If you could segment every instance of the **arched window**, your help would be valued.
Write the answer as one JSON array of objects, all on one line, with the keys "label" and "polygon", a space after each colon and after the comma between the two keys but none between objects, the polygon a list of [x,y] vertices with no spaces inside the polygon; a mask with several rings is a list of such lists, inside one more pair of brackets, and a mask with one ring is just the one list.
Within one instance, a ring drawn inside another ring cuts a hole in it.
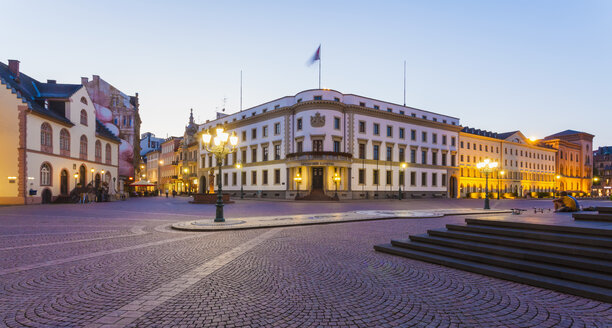
[{"label": "arched window", "polygon": [[112,156],[111,152],[111,148],[110,144],[107,143],[105,147],[105,160],[106,164],[111,164],[111,160]]},{"label": "arched window", "polygon": [[83,125],[87,126],[88,124],[88,116],[86,110],[82,109],[80,113],[80,123]]},{"label": "arched window", "polygon": [[46,162],[41,165],[40,172],[40,185],[43,186],[50,186],[52,181],[51,180],[52,174],[51,167],[49,163]]},{"label": "arched window", "polygon": [[46,152],[52,152],[52,129],[49,123],[43,123],[41,126],[41,151]]},{"label": "arched window", "polygon": [[87,99],[84,97],[83,96],[80,100],[80,102],[86,105],[88,104]]},{"label": "arched window", "polygon": [[63,128],[60,132],[60,154],[63,156],[69,156],[70,154],[70,135],[67,129]]},{"label": "arched window", "polygon": [[96,140],[95,145],[95,161],[97,162],[101,162],[102,160],[102,151],[101,142],[98,140]]},{"label": "arched window", "polygon": [[80,159],[87,159],[87,155],[88,141],[86,136],[84,135],[82,135],[80,139]]}]

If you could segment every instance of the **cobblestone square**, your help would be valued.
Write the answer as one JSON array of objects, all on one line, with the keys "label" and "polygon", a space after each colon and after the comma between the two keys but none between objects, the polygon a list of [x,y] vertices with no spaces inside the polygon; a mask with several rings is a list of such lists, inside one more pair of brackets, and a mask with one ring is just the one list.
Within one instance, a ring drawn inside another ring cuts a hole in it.
[{"label": "cobblestone square", "polygon": [[[450,223],[461,224],[468,215],[423,218],[399,219],[229,231],[201,232],[177,231],[169,228],[172,223],[215,217],[215,206],[189,204],[187,197],[133,198],[122,202],[105,203],[0,207],[0,326],[17,327],[317,327],[611,327],[612,305],[588,299],[374,251],[373,245],[440,227]],[[480,208],[483,200],[398,200],[328,202],[241,200],[225,206],[225,218],[275,216],[378,210],[420,210]],[[492,209],[524,208],[529,210],[521,216],[531,216],[543,222],[552,221],[571,214],[533,213],[532,208],[552,208],[551,200],[492,200]],[[610,204],[602,201],[583,201],[583,206]]]}]

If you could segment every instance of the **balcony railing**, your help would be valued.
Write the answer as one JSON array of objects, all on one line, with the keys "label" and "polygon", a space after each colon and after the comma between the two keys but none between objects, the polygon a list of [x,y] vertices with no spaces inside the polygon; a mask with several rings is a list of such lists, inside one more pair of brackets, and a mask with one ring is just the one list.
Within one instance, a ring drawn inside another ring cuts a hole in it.
[{"label": "balcony railing", "polygon": [[312,151],[310,152],[299,152],[287,154],[286,157],[287,160],[348,160],[352,158],[352,154],[350,153],[339,152],[321,151]]}]

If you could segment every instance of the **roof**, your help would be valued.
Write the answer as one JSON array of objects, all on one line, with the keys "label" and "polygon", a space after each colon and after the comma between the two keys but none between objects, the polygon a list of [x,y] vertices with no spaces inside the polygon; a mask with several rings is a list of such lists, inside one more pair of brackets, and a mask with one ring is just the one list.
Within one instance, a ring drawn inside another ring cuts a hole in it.
[{"label": "roof", "polygon": [[27,104],[29,109],[41,114],[68,124],[73,125],[71,121],[65,117],[51,110],[46,109],[36,101],[43,101],[48,98],[63,99],[67,99],[82,87],[82,85],[76,84],[43,83],[36,80],[21,72],[17,80],[6,64],[0,62],[0,82],[13,90],[13,92]]},{"label": "roof", "polygon": [[466,126],[460,131],[462,132],[492,138],[503,140],[504,140],[516,133],[519,132],[518,130],[509,132],[502,133],[498,133],[485,130],[478,129],[472,128]]},{"label": "roof", "polygon": [[113,140],[119,143],[121,142],[121,139],[120,139],[116,136],[98,120],[96,118],[96,134],[100,135],[100,136],[108,138]]}]

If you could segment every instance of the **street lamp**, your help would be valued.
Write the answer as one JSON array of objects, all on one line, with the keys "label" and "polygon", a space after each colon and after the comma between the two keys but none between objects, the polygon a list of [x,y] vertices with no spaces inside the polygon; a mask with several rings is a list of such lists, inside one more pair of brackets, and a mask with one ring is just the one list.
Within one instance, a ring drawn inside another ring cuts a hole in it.
[{"label": "street lamp", "polygon": [[502,180],[505,173],[504,169],[503,171],[502,169],[500,172],[499,170],[498,181],[498,192],[497,199],[499,200],[500,198],[501,190],[500,177],[500,175]]},{"label": "street lamp", "polygon": [[560,184],[559,186],[559,181],[561,177],[560,175],[556,175],[556,181],[555,185],[557,190],[557,195],[559,194]]},{"label": "street lamp", "polygon": [[300,173],[298,172],[294,178],[295,183],[296,183],[297,187],[296,200],[299,196],[299,194],[300,184],[302,180]]},{"label": "street lamp", "polygon": [[243,187],[242,174],[242,170],[243,166],[241,162],[237,162],[235,166],[236,168],[236,169],[240,170],[240,199],[242,199],[244,198]]},{"label": "street lamp", "polygon": [[402,200],[402,185],[404,184],[405,178],[405,170],[407,166],[407,163],[403,162],[400,165],[401,169],[404,174],[403,175],[403,180],[402,178],[399,184],[399,187],[398,200]]},{"label": "street lamp", "polygon": [[488,159],[485,159],[483,162],[477,163],[477,167],[480,171],[485,173],[485,198],[484,209],[490,209],[489,199],[488,194],[488,177],[490,172],[498,166],[498,162],[492,162]]},{"label": "street lamp", "polygon": [[334,183],[335,181],[335,193],[334,198],[339,200],[337,192],[338,190],[338,185],[341,179],[341,178],[338,173],[339,172],[335,172],[333,178]]},{"label": "street lamp", "polygon": [[[222,165],[224,160],[227,155],[235,151],[238,139],[234,131],[231,136],[221,127],[217,127],[216,130],[216,136],[213,137],[207,130],[202,136],[203,145],[206,150],[216,156],[219,171],[218,186],[218,191],[216,207],[216,215],[215,222],[225,222],[223,215],[222,183]],[[213,141],[211,145],[211,140]]]},{"label": "street lamp", "polygon": [[94,173],[95,171],[93,167],[90,171],[91,171],[92,178],[91,179],[92,187],[93,185],[94,177]]},{"label": "street lamp", "polygon": [[78,183],[79,174],[77,173],[74,174],[75,182],[75,188],[77,187]]}]

